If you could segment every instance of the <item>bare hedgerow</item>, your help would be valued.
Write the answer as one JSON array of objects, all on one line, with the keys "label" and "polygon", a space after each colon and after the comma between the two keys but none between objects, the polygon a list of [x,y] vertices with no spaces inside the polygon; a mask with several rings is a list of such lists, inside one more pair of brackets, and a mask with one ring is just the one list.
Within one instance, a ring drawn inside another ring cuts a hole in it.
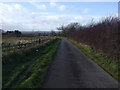
[{"label": "bare hedgerow", "polygon": [[[120,40],[120,29],[119,31],[120,25],[120,19],[118,17],[108,16],[110,17],[105,17],[107,18],[103,19],[97,23],[94,24],[93,22],[91,25],[87,26],[78,26],[81,28],[77,28],[77,31],[75,27],[74,31],[73,29],[71,33],[70,32],[68,33],[67,34],[68,37],[73,39],[79,42],[81,42],[89,45],[90,47],[91,45],[91,48],[104,53],[108,56],[109,56],[115,59],[115,60],[119,60],[120,58],[120,44],[119,46]],[[64,28],[69,28],[70,26],[69,27],[67,26]]]}]

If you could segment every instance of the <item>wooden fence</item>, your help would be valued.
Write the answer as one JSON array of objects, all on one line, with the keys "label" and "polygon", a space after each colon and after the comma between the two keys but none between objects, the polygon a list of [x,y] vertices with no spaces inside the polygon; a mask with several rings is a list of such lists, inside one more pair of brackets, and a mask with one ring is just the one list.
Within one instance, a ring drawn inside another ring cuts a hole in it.
[{"label": "wooden fence", "polygon": [[29,47],[37,44],[41,44],[48,41],[48,40],[52,40],[54,38],[44,38],[46,39],[41,39],[35,40],[31,42],[24,43],[20,43],[20,42],[16,44],[9,44],[11,43],[5,44],[3,42],[2,47],[2,51],[3,53],[6,52],[14,51],[19,49]]}]

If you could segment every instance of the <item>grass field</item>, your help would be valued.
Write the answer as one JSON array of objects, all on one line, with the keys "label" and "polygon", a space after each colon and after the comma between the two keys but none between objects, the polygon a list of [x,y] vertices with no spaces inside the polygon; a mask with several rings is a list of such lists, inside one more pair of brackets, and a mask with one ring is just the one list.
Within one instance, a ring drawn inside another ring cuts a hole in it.
[{"label": "grass field", "polygon": [[30,36],[32,37],[28,36],[30,37],[26,36],[17,37],[13,36],[2,36],[2,43],[6,44],[10,43],[11,44],[24,43],[31,42],[39,39],[43,40],[41,39],[47,38],[47,36]]},{"label": "grass field", "polygon": [[26,52],[22,53],[17,53],[5,58],[2,59],[8,61],[4,64],[3,65],[3,73],[2,71],[3,78],[2,83],[3,81],[2,85],[3,83],[3,88],[36,88],[41,87],[48,70],[49,67],[52,62],[54,56],[58,46],[60,43],[60,39],[57,39],[53,41],[48,44],[45,45],[41,47],[34,48]]},{"label": "grass field", "polygon": [[26,51],[27,49],[34,48],[38,46],[48,42],[51,41],[57,37],[42,36],[22,36],[18,37],[14,36],[4,36],[3,34],[2,41],[2,55],[3,57],[14,53],[19,52]]},{"label": "grass field", "polygon": [[93,60],[106,71],[112,75],[112,76],[118,80],[120,80],[119,76],[117,75],[119,75],[118,68],[119,64],[118,61],[114,60],[109,57],[108,57],[102,53],[93,51],[89,46],[81,43],[79,43],[73,40],[69,40],[74,44],[83,52],[89,57]]}]

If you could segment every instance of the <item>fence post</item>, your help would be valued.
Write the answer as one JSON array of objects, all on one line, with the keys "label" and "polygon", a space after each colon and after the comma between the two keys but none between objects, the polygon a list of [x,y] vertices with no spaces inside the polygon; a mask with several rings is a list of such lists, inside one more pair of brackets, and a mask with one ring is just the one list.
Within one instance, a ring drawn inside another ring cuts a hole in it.
[{"label": "fence post", "polygon": [[11,44],[9,42],[8,47],[8,52],[10,52],[10,48]]},{"label": "fence post", "polygon": [[41,39],[39,39],[39,44],[41,41]]}]

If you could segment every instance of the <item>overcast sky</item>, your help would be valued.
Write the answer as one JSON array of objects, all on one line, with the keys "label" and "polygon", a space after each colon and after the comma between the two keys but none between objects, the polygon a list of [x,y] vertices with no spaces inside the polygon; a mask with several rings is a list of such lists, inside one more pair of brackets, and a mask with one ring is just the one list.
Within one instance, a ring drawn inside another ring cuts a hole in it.
[{"label": "overcast sky", "polygon": [[27,31],[32,30],[37,31],[52,30],[56,30],[56,27],[58,27],[61,25],[66,25],[72,22],[78,22],[82,24],[83,25],[90,23],[90,22],[92,19],[96,22],[99,21],[100,18],[105,17],[111,15],[117,15],[118,13],[118,3],[116,2],[1,2],[0,5],[0,28],[4,29],[5,30],[13,30],[18,29],[22,31],[23,30]]}]

